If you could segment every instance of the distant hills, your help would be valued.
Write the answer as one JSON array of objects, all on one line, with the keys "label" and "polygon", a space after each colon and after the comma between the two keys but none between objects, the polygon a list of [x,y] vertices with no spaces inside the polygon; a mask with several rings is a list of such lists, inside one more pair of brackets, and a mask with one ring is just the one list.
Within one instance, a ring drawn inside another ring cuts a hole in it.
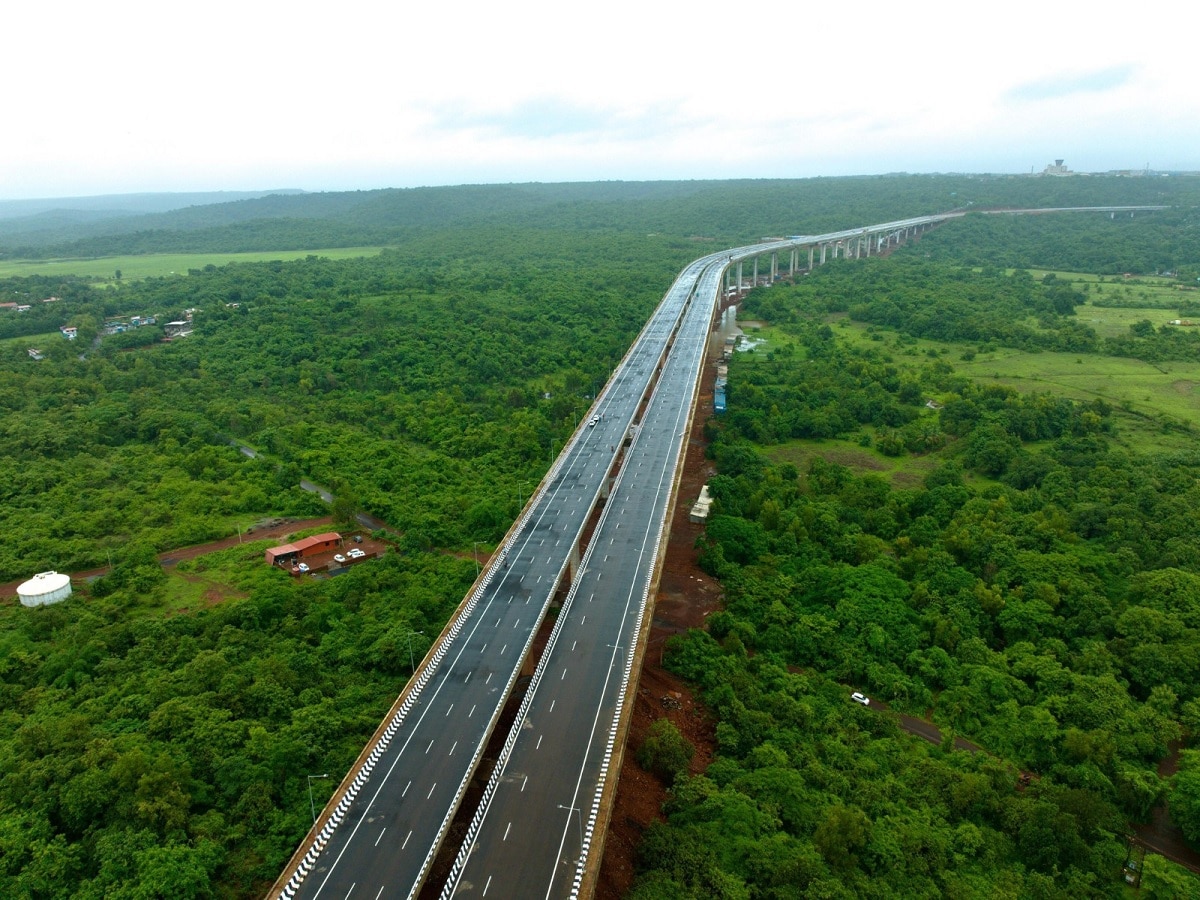
[{"label": "distant hills", "polygon": [[143,194],[50,200],[0,202],[0,258],[96,257],[152,253],[302,250],[354,246],[393,246],[450,229],[566,229],[578,232],[657,233],[674,237],[701,236],[725,242],[753,241],[767,234],[819,233],[853,226],[861,222],[903,218],[964,207],[1147,204],[1195,206],[1200,198],[1200,178],[1145,178],[895,174],[869,177],[774,180],[536,183],[309,193],[298,191]]},{"label": "distant hills", "polygon": [[47,217],[78,218],[85,220],[167,212],[181,208],[233,202],[273,195],[293,195],[305,193],[296,188],[262,191],[229,191],[120,194],[78,197],[11,200],[0,200],[0,220],[25,219],[43,219]]},{"label": "distant hills", "polygon": [[119,232],[128,229],[114,223],[190,208],[228,204],[275,195],[297,195],[305,192],[297,189],[279,189],[267,191],[231,191],[140,193],[40,199],[0,200],[0,246],[14,246],[41,247],[80,239],[83,235]]}]

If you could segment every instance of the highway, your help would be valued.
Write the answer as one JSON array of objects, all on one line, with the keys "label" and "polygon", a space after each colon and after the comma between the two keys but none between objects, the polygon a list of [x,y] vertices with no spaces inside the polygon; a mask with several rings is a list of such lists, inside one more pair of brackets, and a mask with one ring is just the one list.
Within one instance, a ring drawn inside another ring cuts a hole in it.
[{"label": "highway", "polygon": [[315,842],[278,895],[290,898],[411,896],[418,890],[444,836],[535,635],[605,483],[612,465],[691,291],[691,282],[683,275],[646,325],[588,415],[601,417],[594,426],[584,425],[567,445],[443,639],[424,662],[406,698],[360,767],[336,795],[337,805],[324,813]]},{"label": "highway", "polygon": [[633,669],[636,644],[661,543],[676,470],[685,441],[723,264],[715,262],[702,270],[696,300],[690,305],[619,479],[602,516],[517,719],[442,896],[524,898],[571,896],[582,881],[585,856],[598,821],[600,800],[618,732],[620,712]]},{"label": "highway", "polygon": [[[676,279],[587,415],[599,421],[578,428],[483,574],[309,834],[270,894],[284,899],[413,897],[420,890],[556,590],[569,571],[589,518],[603,494],[618,458],[622,465],[547,646],[442,896],[577,897],[594,835],[604,826],[600,805],[653,576],[714,308],[727,270],[745,259],[805,247],[865,247],[868,251],[965,213],[957,211],[816,236],[795,236],[727,250],[693,261]],[[651,385],[654,391],[639,421],[635,419]],[[622,457],[620,448],[631,433],[632,443]]]}]

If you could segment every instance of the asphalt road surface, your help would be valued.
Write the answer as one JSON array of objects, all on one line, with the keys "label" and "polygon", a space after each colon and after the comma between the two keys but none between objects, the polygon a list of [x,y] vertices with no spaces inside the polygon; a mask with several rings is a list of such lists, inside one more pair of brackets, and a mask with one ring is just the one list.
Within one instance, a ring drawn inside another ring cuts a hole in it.
[{"label": "asphalt road surface", "polygon": [[584,561],[513,730],[443,897],[569,897],[578,889],[599,815],[599,803],[617,733],[620,708],[631,674],[636,639],[646,606],[676,468],[685,440],[720,275],[720,268],[709,270],[683,324],[619,480],[607,504]]}]

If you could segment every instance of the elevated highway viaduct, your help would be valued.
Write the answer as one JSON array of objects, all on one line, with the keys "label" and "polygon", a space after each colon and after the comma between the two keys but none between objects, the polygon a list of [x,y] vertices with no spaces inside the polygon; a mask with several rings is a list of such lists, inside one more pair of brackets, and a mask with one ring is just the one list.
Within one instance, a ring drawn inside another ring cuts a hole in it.
[{"label": "elevated highway viaduct", "polygon": [[[569,587],[553,631],[443,890],[443,897],[587,897],[601,846],[629,707],[625,701],[638,663],[651,598],[714,309],[725,291],[745,289],[744,266],[766,260],[773,281],[784,253],[793,274],[805,256],[811,267],[831,258],[872,255],[966,213],[957,211],[814,236],[790,236],[723,251],[696,260],[680,273],[598,397],[589,415],[561,453],[498,549],[270,891],[271,898],[413,898],[421,889],[558,587]],[[592,512],[603,507],[587,548],[580,544]]]}]

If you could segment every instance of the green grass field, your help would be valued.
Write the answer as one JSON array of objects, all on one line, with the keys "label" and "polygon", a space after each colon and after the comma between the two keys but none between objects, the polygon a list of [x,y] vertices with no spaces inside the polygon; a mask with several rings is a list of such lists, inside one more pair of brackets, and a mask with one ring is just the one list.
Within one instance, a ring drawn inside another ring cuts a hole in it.
[{"label": "green grass field", "polygon": [[[1057,279],[1070,283],[1087,298],[1089,311],[1093,301],[1130,304],[1130,308],[1114,308],[1106,311],[1141,315],[1132,319],[1149,318],[1156,323],[1177,317],[1176,312],[1182,306],[1200,306],[1200,287],[1180,284],[1176,279],[1153,276],[1141,276],[1129,279],[1106,277],[1086,274],[1043,270],[1030,270],[1030,274],[1039,281],[1048,274],[1054,274]],[[1083,321],[1084,308],[1079,308],[1078,313]]]},{"label": "green grass field", "polygon": [[[1182,304],[1177,302],[1170,307],[1158,309],[1148,308],[1111,308],[1088,305],[1076,307],[1076,316],[1079,322],[1092,328],[1101,338],[1106,338],[1129,334],[1130,326],[1143,320],[1148,320],[1157,328],[1181,317],[1177,311]],[[1185,320],[1200,323],[1200,316],[1186,316]],[[1196,302],[1200,306],[1200,296]]]},{"label": "green grass field", "polygon": [[[1165,452],[1194,450],[1196,438],[1188,429],[1200,430],[1200,363],[1173,361],[1153,364],[1133,359],[1079,353],[1031,352],[1002,348],[981,353],[975,345],[912,339],[881,328],[852,323],[843,313],[827,317],[839,337],[889,354],[899,366],[922,365],[936,358],[950,363],[957,372],[978,380],[1004,384],[1024,393],[1047,392],[1081,401],[1102,400],[1113,408],[1118,431],[1115,442],[1135,452]],[[795,440],[770,449],[771,458],[794,463],[804,472],[813,455],[847,465],[859,471],[873,471],[890,479],[895,487],[907,487],[919,482],[937,462],[939,456],[890,458],[850,440],[816,442]],[[1176,314],[1154,309],[1095,308],[1090,306],[1078,307],[1078,318],[1104,336],[1127,332],[1130,324],[1148,318],[1157,325]],[[765,339],[752,353],[760,358],[792,342],[787,334],[769,325],[750,333],[756,338]]]},{"label": "green grass field", "polygon": [[43,349],[53,341],[64,341],[63,335],[58,331],[53,331],[35,335],[0,339],[0,348],[14,346],[19,346],[23,348],[36,347]]},{"label": "green grass field", "polygon": [[850,440],[792,440],[766,449],[765,454],[776,463],[791,462],[802,473],[807,472],[812,459],[819,457],[828,462],[846,466],[860,473],[875,473],[887,479],[895,489],[919,488],[929,473],[935,469],[942,458],[937,454],[914,456],[909,454],[899,457],[888,457],[871,448],[865,448]]},{"label": "green grass field", "polygon": [[314,250],[274,251],[246,253],[202,254],[161,254],[71,259],[27,260],[0,260],[0,276],[71,275],[95,279],[103,283],[114,283],[116,270],[121,270],[123,280],[137,280],[149,277],[175,275],[186,275],[189,269],[200,269],[208,265],[220,266],[238,262],[286,261],[314,256],[336,259],[356,258],[376,255],[381,251],[381,247],[355,247]]}]

